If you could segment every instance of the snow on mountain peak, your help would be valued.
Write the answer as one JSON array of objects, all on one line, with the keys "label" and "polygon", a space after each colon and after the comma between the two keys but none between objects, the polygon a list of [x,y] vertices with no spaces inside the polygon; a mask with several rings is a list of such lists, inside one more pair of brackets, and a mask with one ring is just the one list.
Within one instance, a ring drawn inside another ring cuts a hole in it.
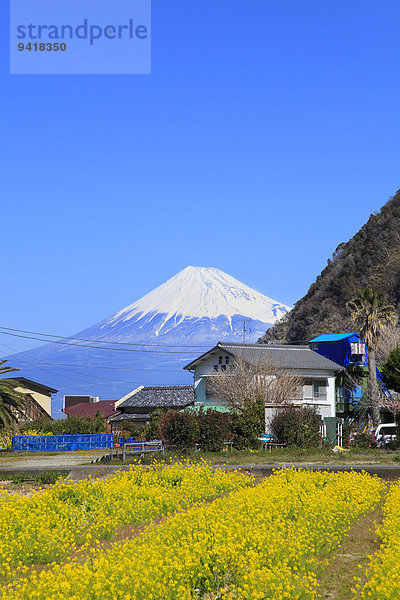
[{"label": "snow on mountain peak", "polygon": [[268,323],[273,323],[291,308],[275,301],[243,284],[218,268],[210,267],[196,267],[188,266],[164,283],[108,319],[106,324],[111,325],[130,320],[140,314],[140,319],[150,314],[164,314],[170,317],[178,317],[180,321],[187,317],[194,318],[206,318],[213,319],[224,316],[230,319],[235,315],[242,315],[248,318]]},{"label": "snow on mountain peak", "polygon": [[[43,383],[60,390],[59,405],[63,394],[90,394],[95,396],[120,397],[126,394],[133,385],[167,385],[190,384],[190,376],[182,367],[219,340],[238,342],[245,336],[247,342],[255,342],[280,317],[288,311],[288,307],[267,297],[245,285],[217,268],[207,267],[187,267],[166,282],[116,314],[70,337],[73,344],[48,344],[13,357],[12,364],[23,369],[24,376],[33,380],[43,381],[43,369],[30,364],[35,357],[38,365],[47,364],[54,365]],[[90,367],[91,371],[81,375],[84,380],[78,380],[74,370],[74,379],[64,368],[70,365]],[[78,338],[107,342],[107,346],[76,344]],[[120,351],[121,347],[110,348],[112,342],[131,345],[124,351]],[[244,329],[242,320],[252,320]],[[160,348],[153,347],[158,339]],[[110,365],[119,370],[114,372]]]}]

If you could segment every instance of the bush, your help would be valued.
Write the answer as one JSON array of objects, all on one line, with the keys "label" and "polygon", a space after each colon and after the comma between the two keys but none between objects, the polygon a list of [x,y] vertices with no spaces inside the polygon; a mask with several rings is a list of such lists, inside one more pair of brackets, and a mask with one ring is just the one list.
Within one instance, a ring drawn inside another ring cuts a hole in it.
[{"label": "bush", "polygon": [[277,413],[271,422],[271,428],[272,432],[279,442],[288,446],[295,446],[307,448],[318,447],[321,443],[321,439],[319,431],[320,417],[313,408],[307,407],[297,408],[293,406],[288,406]]},{"label": "bush", "polygon": [[99,411],[94,419],[87,417],[74,417],[72,416],[62,420],[42,419],[27,423],[20,428],[21,434],[25,431],[34,430],[40,435],[43,434],[64,435],[73,434],[89,434],[102,433],[107,431],[107,425],[103,414]]},{"label": "bush", "polygon": [[349,446],[353,448],[361,449],[365,449],[370,448],[375,446],[376,447],[373,436],[371,434],[364,432],[352,432],[349,437]]},{"label": "bush", "polygon": [[233,440],[233,444],[235,448],[240,450],[248,448],[257,448],[259,444],[257,439],[265,429],[265,410],[263,400],[259,400],[246,404],[246,406],[237,409],[232,413],[231,422]]},{"label": "bush", "polygon": [[194,447],[198,437],[198,426],[196,416],[193,412],[185,411],[176,411],[170,410],[163,415],[160,420],[159,429],[162,439],[168,444],[176,446],[180,450],[186,451]]},{"label": "bush", "polygon": [[389,354],[386,362],[381,369],[382,377],[384,382],[388,388],[400,393],[400,349],[398,345],[397,347],[391,350]]},{"label": "bush", "polygon": [[151,415],[151,420],[149,425],[144,428],[144,439],[151,441],[152,440],[158,439],[161,437],[160,430],[160,424],[162,419],[166,412],[165,410],[159,409],[154,411]]},{"label": "bush", "polygon": [[140,425],[133,423],[124,423],[123,429],[120,433],[121,436],[125,438],[133,438],[136,440],[140,440],[147,439],[145,435],[146,429],[145,425]]},{"label": "bush", "polygon": [[224,441],[230,440],[232,435],[231,428],[231,420],[229,414],[220,412],[212,409],[204,410],[202,409],[196,414],[198,433],[197,441],[202,451],[217,452],[222,450],[224,446]]},{"label": "bush", "polygon": [[176,446],[180,450],[192,449],[197,442],[202,451],[217,452],[223,450],[224,442],[232,440],[234,447],[238,449],[249,448],[258,448],[257,438],[264,429],[264,402],[261,400],[249,403],[246,407],[237,409],[232,413],[223,413],[213,409],[201,408],[197,413],[192,410],[180,411],[169,411],[164,414],[155,416],[151,423],[154,428],[158,425],[157,433],[165,443]]}]

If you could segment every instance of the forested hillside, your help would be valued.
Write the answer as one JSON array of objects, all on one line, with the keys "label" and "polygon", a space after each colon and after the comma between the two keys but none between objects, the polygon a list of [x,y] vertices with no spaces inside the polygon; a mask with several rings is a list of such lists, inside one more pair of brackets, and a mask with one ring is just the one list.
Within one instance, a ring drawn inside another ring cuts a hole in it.
[{"label": "forested hillside", "polygon": [[308,340],[319,334],[341,331],[350,331],[354,329],[346,302],[356,294],[357,290],[368,286],[382,289],[395,304],[400,313],[400,191],[382,207],[380,212],[371,215],[368,221],[352,239],[339,245],[326,267],[310,287],[306,295],[296,303],[294,309],[269,330],[260,341],[264,342],[277,341],[291,342]]}]

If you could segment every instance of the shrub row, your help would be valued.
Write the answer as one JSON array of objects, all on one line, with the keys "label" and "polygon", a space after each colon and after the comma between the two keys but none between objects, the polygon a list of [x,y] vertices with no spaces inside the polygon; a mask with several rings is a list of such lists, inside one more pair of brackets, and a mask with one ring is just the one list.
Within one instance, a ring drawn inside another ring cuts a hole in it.
[{"label": "shrub row", "polygon": [[[161,438],[166,443],[184,451],[191,449],[197,444],[202,451],[218,452],[222,450],[226,441],[231,441],[237,450],[258,448],[257,439],[264,430],[265,422],[264,405],[262,401],[251,402],[245,407],[225,413],[212,409],[172,411],[155,415],[150,426],[145,433],[148,439]],[[315,410],[309,407],[297,408],[289,405],[276,415],[271,424],[272,431],[277,441],[288,446],[316,447],[322,443],[319,432],[320,416],[316,414]]]},{"label": "shrub row", "polygon": [[197,411],[190,409],[183,411],[168,411],[154,415],[151,426],[146,433],[148,437],[160,437],[166,443],[184,451],[192,449],[196,443],[202,451],[218,452],[222,450],[226,441],[231,441],[236,449],[257,448],[257,438],[264,429],[264,407],[262,401],[257,401],[246,407],[229,412],[221,412],[214,409],[201,409]]},{"label": "shrub row", "polygon": [[58,420],[54,420],[45,418],[24,424],[20,429],[21,435],[25,431],[29,431],[33,430],[41,434],[65,435],[74,434],[94,434],[107,432],[107,424],[102,413],[99,411],[95,417],[96,418],[68,416],[66,419]]},{"label": "shrub row", "polygon": [[284,409],[277,413],[271,423],[271,430],[278,441],[288,446],[294,446],[306,448],[318,447],[321,443],[321,438],[319,428],[321,418],[312,407],[302,407],[300,408],[289,405]]}]

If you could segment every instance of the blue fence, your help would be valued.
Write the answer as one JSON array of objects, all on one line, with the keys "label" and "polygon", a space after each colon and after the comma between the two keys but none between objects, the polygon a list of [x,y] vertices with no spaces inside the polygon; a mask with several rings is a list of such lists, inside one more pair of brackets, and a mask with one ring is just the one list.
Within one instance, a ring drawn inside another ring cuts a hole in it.
[{"label": "blue fence", "polygon": [[12,451],[50,452],[61,451],[101,449],[114,447],[113,433],[105,434],[83,434],[32,436],[14,436],[12,439]]}]

